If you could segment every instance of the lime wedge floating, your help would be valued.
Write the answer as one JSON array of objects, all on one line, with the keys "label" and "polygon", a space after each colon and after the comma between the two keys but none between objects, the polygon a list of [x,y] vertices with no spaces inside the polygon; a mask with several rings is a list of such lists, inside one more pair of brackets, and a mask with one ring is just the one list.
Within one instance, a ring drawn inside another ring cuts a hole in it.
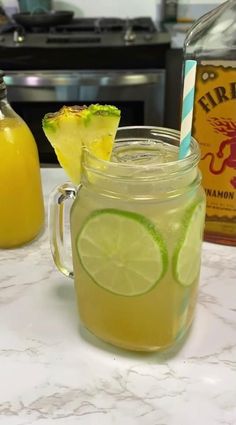
[{"label": "lime wedge floating", "polygon": [[183,227],[182,236],[175,250],[173,258],[173,271],[175,278],[181,285],[186,286],[190,286],[194,281],[197,277],[199,272],[200,267],[201,255],[201,246],[202,240],[204,219],[205,211],[205,207],[204,203],[199,203],[192,206],[187,213],[183,223]]},{"label": "lime wedge floating", "polygon": [[87,106],[64,106],[58,111],[54,113],[49,113],[44,116],[42,123],[43,130],[47,138],[53,147],[57,156],[59,162],[66,172],[72,182],[77,184],[80,182],[82,155],[82,149],[85,148],[96,157],[105,160],[109,160],[111,155],[113,144],[120,118],[120,110],[114,106],[108,105],[101,105],[100,104]]},{"label": "lime wedge floating", "polygon": [[115,294],[126,296],[135,296],[143,294],[151,290],[163,276],[166,272],[168,261],[167,251],[163,239],[151,221],[139,214],[122,210],[110,209],[104,209],[93,212],[85,222],[77,238],[77,245],[78,253],[82,266],[94,281],[103,288]]}]

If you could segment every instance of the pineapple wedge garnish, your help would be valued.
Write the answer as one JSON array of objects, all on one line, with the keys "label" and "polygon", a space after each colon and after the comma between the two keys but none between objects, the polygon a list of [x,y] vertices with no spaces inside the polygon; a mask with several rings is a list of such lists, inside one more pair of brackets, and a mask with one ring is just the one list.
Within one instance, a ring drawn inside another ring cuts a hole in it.
[{"label": "pineapple wedge garnish", "polygon": [[49,113],[45,115],[42,121],[43,130],[47,138],[53,147],[57,156],[59,162],[73,183],[80,184],[81,171],[82,151],[85,148],[99,158],[105,160],[110,160],[113,144],[120,119],[120,110],[114,106],[97,104],[88,106],[64,106],[58,111],[54,113]]}]

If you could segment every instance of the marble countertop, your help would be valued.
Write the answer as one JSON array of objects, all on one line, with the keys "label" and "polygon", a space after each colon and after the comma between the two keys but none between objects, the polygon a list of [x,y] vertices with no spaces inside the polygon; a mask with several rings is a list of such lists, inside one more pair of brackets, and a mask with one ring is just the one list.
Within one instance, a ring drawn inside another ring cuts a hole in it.
[{"label": "marble countertop", "polygon": [[[236,248],[204,243],[200,289],[195,320],[188,338],[182,346],[167,354],[146,354],[130,353],[112,347],[99,341],[80,326],[75,303],[73,282],[65,278],[55,269],[50,254],[47,229],[38,239],[29,245],[18,249],[0,251],[0,425],[93,425],[98,422],[103,425],[236,425]],[[42,176],[46,204],[49,192],[57,184],[67,180],[60,169],[42,169]]]}]

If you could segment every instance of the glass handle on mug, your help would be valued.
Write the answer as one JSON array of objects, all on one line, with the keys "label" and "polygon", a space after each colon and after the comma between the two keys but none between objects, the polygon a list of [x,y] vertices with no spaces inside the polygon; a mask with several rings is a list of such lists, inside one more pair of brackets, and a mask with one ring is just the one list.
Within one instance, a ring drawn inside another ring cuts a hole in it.
[{"label": "glass handle on mug", "polygon": [[69,259],[69,253],[71,253],[71,247],[65,245],[70,243],[70,231],[69,212],[72,204],[77,194],[80,187],[75,187],[70,183],[66,183],[58,187],[51,193],[49,201],[49,231],[51,251],[55,264],[61,273],[68,277],[73,278],[74,276],[71,256]]}]

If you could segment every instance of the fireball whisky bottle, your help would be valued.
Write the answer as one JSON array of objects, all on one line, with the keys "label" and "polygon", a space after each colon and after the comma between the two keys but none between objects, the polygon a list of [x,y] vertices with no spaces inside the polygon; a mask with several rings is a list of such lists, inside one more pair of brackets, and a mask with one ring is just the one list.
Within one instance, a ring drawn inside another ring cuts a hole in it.
[{"label": "fireball whisky bottle", "polygon": [[195,59],[197,63],[197,69],[193,119],[193,135],[200,144],[201,154],[200,168],[203,176],[203,184],[207,198],[207,206],[205,230],[205,240],[213,242],[231,245],[236,245],[236,0],[229,0],[198,20],[189,31],[185,41],[184,53],[185,59]]}]

